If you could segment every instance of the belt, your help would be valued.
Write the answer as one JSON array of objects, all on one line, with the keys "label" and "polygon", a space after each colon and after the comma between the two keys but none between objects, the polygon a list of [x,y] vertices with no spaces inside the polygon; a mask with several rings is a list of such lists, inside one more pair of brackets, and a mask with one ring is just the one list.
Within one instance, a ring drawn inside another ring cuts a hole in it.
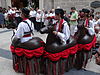
[{"label": "belt", "polygon": [[30,37],[32,35],[30,34],[26,34],[28,35],[24,35],[23,37]]}]

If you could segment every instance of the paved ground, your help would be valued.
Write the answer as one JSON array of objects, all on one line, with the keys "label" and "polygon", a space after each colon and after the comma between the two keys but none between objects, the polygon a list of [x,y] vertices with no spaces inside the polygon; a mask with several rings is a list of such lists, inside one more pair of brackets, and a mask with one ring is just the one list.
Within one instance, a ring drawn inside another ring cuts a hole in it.
[{"label": "paved ground", "polygon": [[[12,65],[12,57],[9,47],[11,43],[12,30],[5,29],[1,29],[0,27],[0,75],[22,75],[24,74],[17,73],[13,70]],[[95,62],[94,58],[93,57],[91,62],[89,61],[86,68],[87,70],[88,71],[80,70],[78,71],[74,69],[70,71],[65,73],[65,75],[100,75],[100,66],[96,65]],[[42,35],[37,32],[35,32],[35,36],[39,36],[41,38],[45,41],[46,35]]]}]

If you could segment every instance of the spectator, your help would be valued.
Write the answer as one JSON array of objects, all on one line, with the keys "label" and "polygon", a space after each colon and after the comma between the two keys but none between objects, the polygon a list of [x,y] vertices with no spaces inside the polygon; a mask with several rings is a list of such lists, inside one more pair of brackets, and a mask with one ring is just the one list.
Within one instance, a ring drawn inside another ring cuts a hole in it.
[{"label": "spectator", "polygon": [[40,30],[42,26],[41,25],[41,18],[42,20],[41,14],[41,10],[39,8],[36,15],[36,30],[39,31]]},{"label": "spectator", "polygon": [[78,24],[77,19],[78,21],[78,12],[77,12],[75,7],[71,7],[71,13],[72,11],[70,18],[70,26],[71,36],[74,36],[74,30],[75,28]]},{"label": "spectator", "polygon": [[36,16],[37,12],[33,9],[35,8],[30,8],[30,14],[29,12],[30,18],[30,20],[34,23],[34,27],[36,30]]},{"label": "spectator", "polygon": [[2,10],[0,10],[0,25],[3,29],[4,27],[4,17],[5,19],[3,12],[2,14]]},{"label": "spectator", "polygon": [[100,15],[95,17],[97,18],[96,19],[97,21],[95,26],[95,30],[97,39],[97,43],[99,43],[100,45]]},{"label": "spectator", "polygon": [[45,17],[44,21],[44,25],[47,26],[49,21],[48,22],[47,16],[48,18],[48,13],[49,12],[45,11],[45,16],[43,17]]}]

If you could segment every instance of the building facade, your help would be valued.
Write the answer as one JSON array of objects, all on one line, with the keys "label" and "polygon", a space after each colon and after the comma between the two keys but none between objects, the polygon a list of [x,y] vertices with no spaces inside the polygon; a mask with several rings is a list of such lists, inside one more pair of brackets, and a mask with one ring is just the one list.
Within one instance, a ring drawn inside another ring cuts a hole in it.
[{"label": "building facade", "polygon": [[[88,9],[92,8],[90,6],[91,2],[92,2],[96,0],[40,0],[40,6],[41,8],[45,8],[46,10],[50,10],[51,8],[55,8],[60,7],[66,10],[67,11],[69,11],[71,7],[75,7],[79,10],[83,8],[90,8]],[[98,9],[94,9],[97,11],[98,11]],[[98,0],[97,1],[100,1],[100,0]],[[99,9],[100,11],[100,8]]]},{"label": "building facade", "polygon": [[0,0],[0,7],[7,8],[9,6],[11,6],[11,0]]},{"label": "building facade", "polygon": [[[86,8],[92,8],[90,6],[91,2],[92,2],[97,0],[94,0],[26,0],[29,2],[33,2],[34,5],[34,2],[37,7],[38,5],[40,9],[44,9],[43,8],[46,10],[51,10],[49,9],[60,7],[68,11],[70,10],[70,8],[74,6],[75,7],[79,10],[79,9]],[[19,1],[19,3],[24,2],[26,2],[23,0],[0,0],[0,6],[7,8],[7,6],[12,6],[14,3]],[[20,8],[21,6],[21,4],[16,4],[19,5]],[[99,1],[100,1],[100,0],[98,0],[97,1]],[[24,4],[26,3],[22,3]],[[97,8],[97,10],[98,10],[98,9]]]}]

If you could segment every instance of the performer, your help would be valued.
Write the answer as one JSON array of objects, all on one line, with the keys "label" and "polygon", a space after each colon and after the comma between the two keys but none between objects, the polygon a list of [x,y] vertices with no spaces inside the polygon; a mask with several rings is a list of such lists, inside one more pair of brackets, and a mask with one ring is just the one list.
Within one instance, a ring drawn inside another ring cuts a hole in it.
[{"label": "performer", "polygon": [[[70,32],[69,27],[67,23],[63,18],[64,18],[64,13],[63,9],[55,9],[55,18],[57,21],[54,26],[54,31],[48,34],[47,40],[46,44],[47,42],[47,45],[49,45],[54,41],[56,40],[57,41],[63,44],[67,44],[67,40],[68,41],[70,36]],[[52,40],[51,41],[51,39],[52,39]]]},{"label": "performer", "polygon": [[1,9],[0,10],[0,27],[4,28],[4,16]]},{"label": "performer", "polygon": [[[25,75],[32,75],[36,74],[39,75],[39,62],[37,62],[41,59],[39,59],[43,54],[44,50],[43,52],[45,44],[41,38],[37,37],[32,37],[31,34],[33,34],[34,28],[34,24],[28,19],[29,17],[29,12],[31,11],[27,10],[29,9],[23,8],[21,10],[21,16],[23,19],[24,20],[20,23],[19,24],[17,29],[15,33],[15,35],[10,48],[11,48],[12,53],[13,57],[13,62],[14,70],[17,72],[25,73]],[[36,70],[33,69],[35,68]],[[34,59],[36,60],[33,60]],[[36,66],[33,66],[34,65]]]},{"label": "performer", "polygon": [[[80,20],[79,18],[79,22],[82,22],[83,20],[84,24],[84,25],[87,30],[89,34],[90,36],[91,34],[91,36],[95,34],[94,28],[93,15],[88,14],[90,13],[90,10],[86,9],[82,9],[82,11],[84,15]],[[78,29],[76,26],[74,32],[75,34],[73,35],[75,35]]]},{"label": "performer", "polygon": [[41,18],[42,20],[41,10],[39,10],[41,9],[37,10],[36,19],[36,29],[38,32],[41,28]]},{"label": "performer", "polygon": [[[20,39],[21,44],[22,43],[26,42],[31,39],[32,39],[32,35],[31,37],[32,31],[34,31],[34,24],[28,19],[29,17],[29,12],[31,11],[27,10],[29,9],[23,8],[21,10],[21,16],[23,19],[24,20],[20,23],[19,24],[17,30],[16,30],[14,38]],[[17,39],[17,41],[18,41],[18,40]]]}]

